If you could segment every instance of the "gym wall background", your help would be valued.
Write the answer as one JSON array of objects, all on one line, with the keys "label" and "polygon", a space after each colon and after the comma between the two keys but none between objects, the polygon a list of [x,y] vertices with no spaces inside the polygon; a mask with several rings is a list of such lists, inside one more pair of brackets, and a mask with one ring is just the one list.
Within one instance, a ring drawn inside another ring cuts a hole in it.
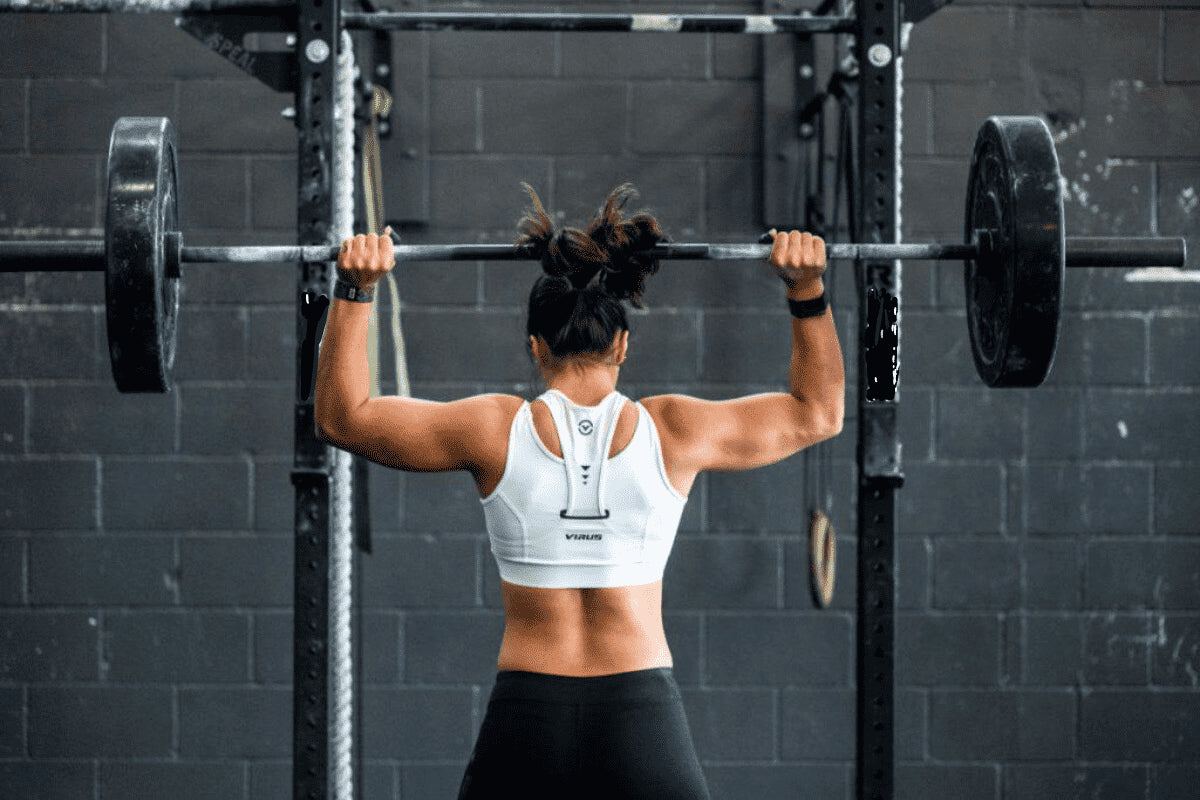
[{"label": "gym wall background", "polygon": [[[1125,283],[1119,271],[1071,273],[1060,353],[1045,387],[1027,391],[986,391],[970,366],[958,265],[914,264],[904,269],[901,420],[907,483],[900,493],[897,653],[897,797],[1185,799],[1200,785],[1200,365],[1200,285]],[[165,396],[118,396],[108,375],[100,275],[0,275],[0,688],[0,796],[16,798],[276,798],[290,796],[293,266],[195,268],[187,273],[176,392]],[[385,171],[390,208],[423,207],[430,220],[410,241],[507,240],[522,207],[518,181],[531,180],[551,206],[578,218],[618,181],[631,178],[678,239],[753,238],[760,229],[759,41],[755,37],[452,33],[394,35],[427,117],[428,195],[415,198]],[[991,113],[1044,115],[1058,135],[1070,233],[1186,235],[1200,253],[1200,8],[1166,0],[955,2],[916,27],[904,65],[904,236],[959,240],[969,146],[982,119]],[[854,752],[853,424],[834,445],[834,517],[843,550],[834,607],[817,612],[808,597],[802,458],[757,473],[706,476],[694,489],[666,579],[667,625],[696,740],[715,798],[852,797]],[[106,137],[118,115],[171,115],[180,129],[183,224],[191,243],[290,241],[295,231],[295,129],[279,112],[290,104],[175,29],[169,16],[1,16],[0,31],[0,230],[97,235]],[[501,628],[498,588],[472,484],[465,476],[407,476],[372,470],[374,553],[361,558],[364,798],[452,797],[483,711]],[[634,396],[673,390],[718,397],[780,386],[787,361],[786,314],[771,276],[711,264],[665,265],[637,316],[625,390]],[[523,306],[533,266],[418,264],[399,269],[413,394],[435,398],[532,389],[521,337]],[[853,284],[840,264],[837,307],[846,351],[852,355]],[[757,5],[675,2],[681,9],[758,12]],[[665,6],[598,2],[588,9],[665,10]]]}]

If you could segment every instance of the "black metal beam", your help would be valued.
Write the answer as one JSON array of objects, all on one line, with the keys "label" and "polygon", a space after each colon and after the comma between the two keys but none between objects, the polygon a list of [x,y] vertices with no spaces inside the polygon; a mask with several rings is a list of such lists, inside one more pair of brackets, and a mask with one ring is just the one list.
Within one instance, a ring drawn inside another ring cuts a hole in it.
[{"label": "black metal beam", "polygon": [[[293,671],[293,800],[325,800],[329,795],[329,574],[331,533],[329,448],[316,437],[313,400],[305,392],[307,380],[304,346],[307,325],[305,295],[328,292],[331,264],[324,259],[299,263],[297,294],[297,393],[294,436],[295,530],[294,662]],[[336,62],[340,46],[339,25],[340,0],[302,0],[298,3],[295,53],[300,81],[295,100],[298,141],[298,242],[304,246],[329,245],[333,214],[332,177]]]},{"label": "black metal beam", "polygon": [[[903,480],[897,424],[900,328],[899,315],[901,282],[899,261],[869,259],[861,264],[858,460],[857,735],[857,795],[860,800],[892,800],[894,793],[894,675],[896,490]],[[897,242],[897,203],[899,184],[898,109],[901,0],[856,3],[859,15],[856,40],[859,69],[859,184],[857,198],[860,241],[888,243]]]}]

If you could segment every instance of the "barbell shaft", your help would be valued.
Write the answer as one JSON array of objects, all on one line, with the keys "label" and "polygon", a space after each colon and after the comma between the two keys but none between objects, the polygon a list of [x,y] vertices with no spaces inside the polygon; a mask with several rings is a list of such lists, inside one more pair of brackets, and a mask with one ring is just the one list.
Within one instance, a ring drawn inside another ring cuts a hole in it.
[{"label": "barbell shaft", "polygon": [[[1186,241],[1182,238],[1067,237],[1066,266],[1071,267],[1137,267],[1150,266],[1183,267],[1186,263]],[[102,271],[106,268],[103,240],[33,240],[0,242],[0,272],[31,271]],[[234,246],[184,246],[180,249],[182,263],[283,263],[336,260],[340,247],[332,245]],[[975,245],[930,243],[867,244],[859,243],[831,243],[826,246],[829,260],[965,260],[979,255]],[[532,260],[528,251],[502,244],[400,244],[395,247],[397,261]],[[661,259],[736,261],[764,260],[770,256],[771,245],[755,243],[671,243],[658,245],[654,250]]]}]

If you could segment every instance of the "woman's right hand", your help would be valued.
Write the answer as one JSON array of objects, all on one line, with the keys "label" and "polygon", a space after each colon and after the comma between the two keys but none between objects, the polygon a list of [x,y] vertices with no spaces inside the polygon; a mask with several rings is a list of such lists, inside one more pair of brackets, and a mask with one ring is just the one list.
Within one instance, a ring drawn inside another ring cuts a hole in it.
[{"label": "woman's right hand", "polygon": [[770,232],[774,239],[769,261],[774,267],[777,275],[783,280],[790,290],[804,290],[812,286],[820,294],[821,280],[826,267],[825,243],[822,238],[806,232],[794,231],[786,233],[777,232],[773,228]]}]

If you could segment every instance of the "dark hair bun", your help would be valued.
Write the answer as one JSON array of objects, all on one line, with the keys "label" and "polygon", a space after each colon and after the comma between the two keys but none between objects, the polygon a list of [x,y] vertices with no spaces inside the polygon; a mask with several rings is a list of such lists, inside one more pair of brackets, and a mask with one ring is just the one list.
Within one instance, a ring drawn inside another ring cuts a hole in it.
[{"label": "dark hair bun", "polygon": [[539,258],[547,275],[567,278],[575,289],[586,289],[599,274],[598,289],[617,300],[627,300],[640,308],[645,278],[657,271],[659,264],[653,249],[658,243],[668,241],[657,220],[649,214],[640,213],[627,220],[622,213],[627,202],[637,196],[636,189],[629,183],[620,185],[609,194],[600,213],[585,230],[568,228],[556,233],[551,218],[531,186],[523,182],[523,187],[531,199],[531,207],[520,221],[517,245],[528,247],[535,257]]}]

